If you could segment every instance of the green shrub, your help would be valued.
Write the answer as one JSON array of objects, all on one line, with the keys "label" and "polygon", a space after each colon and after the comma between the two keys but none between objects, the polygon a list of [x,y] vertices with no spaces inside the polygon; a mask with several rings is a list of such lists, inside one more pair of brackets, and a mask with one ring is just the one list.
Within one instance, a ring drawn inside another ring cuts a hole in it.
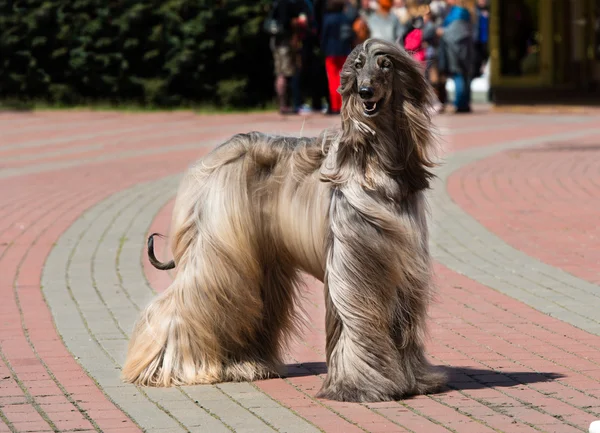
[{"label": "green shrub", "polygon": [[258,106],[271,99],[273,91],[272,64],[267,35],[262,33],[261,26],[269,0],[168,0],[164,1],[100,0],[45,1],[41,0],[0,0],[0,99],[38,100],[53,104],[76,104],[99,101],[117,104],[136,104],[169,107],[205,104],[235,106]]}]

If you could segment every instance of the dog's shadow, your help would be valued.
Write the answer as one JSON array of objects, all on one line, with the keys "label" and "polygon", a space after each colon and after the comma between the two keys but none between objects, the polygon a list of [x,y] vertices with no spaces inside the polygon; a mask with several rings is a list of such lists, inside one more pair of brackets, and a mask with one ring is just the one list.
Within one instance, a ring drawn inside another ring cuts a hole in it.
[{"label": "dog's shadow", "polygon": [[[454,390],[473,390],[503,387],[510,387],[535,383],[550,382],[565,377],[563,374],[549,372],[541,373],[525,371],[499,370],[483,369],[463,367],[436,366],[437,369],[446,373],[448,377],[447,385],[436,392],[436,395]],[[286,373],[284,377],[289,378],[311,376],[323,374],[327,374],[327,368],[325,362],[307,362],[309,363],[291,364],[286,365]]]}]

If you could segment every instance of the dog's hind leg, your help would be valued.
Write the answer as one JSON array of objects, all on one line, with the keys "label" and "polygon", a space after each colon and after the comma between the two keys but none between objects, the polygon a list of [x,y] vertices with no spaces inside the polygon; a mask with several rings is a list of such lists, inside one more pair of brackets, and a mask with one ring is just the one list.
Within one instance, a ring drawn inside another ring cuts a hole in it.
[{"label": "dog's hind leg", "polygon": [[261,284],[262,317],[254,335],[249,337],[248,344],[239,350],[225,367],[225,380],[231,381],[254,380],[282,374],[283,353],[290,336],[296,331],[299,320],[295,313],[297,289],[299,279],[297,271],[292,266],[285,266],[275,261],[270,261],[269,265],[265,266],[264,276]]},{"label": "dog's hind leg", "polygon": [[[274,366],[279,362],[279,337],[289,326],[291,275],[277,276],[265,271],[272,263],[265,263],[263,250],[273,247],[263,241],[250,202],[250,194],[241,186],[247,183],[244,159],[240,157],[236,161],[212,171],[209,176],[193,171],[181,185],[174,211],[172,245],[177,274],[171,286],[154,300],[142,314],[133,331],[122,376],[125,381],[145,385],[162,386],[219,382],[231,380],[256,380],[275,373]],[[228,146],[222,150],[233,153]]]}]

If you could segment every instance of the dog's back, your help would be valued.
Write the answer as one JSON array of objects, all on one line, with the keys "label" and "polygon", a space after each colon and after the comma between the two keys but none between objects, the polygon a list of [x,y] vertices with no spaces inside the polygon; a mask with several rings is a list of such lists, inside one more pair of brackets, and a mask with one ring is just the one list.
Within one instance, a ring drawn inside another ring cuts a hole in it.
[{"label": "dog's back", "polygon": [[[318,137],[294,137],[270,135],[256,132],[235,135],[199,161],[188,173],[195,181],[191,193],[198,194],[200,189],[213,189],[220,183],[219,198],[224,195],[229,197],[223,205],[229,207],[227,213],[221,214],[219,218],[231,218],[243,212],[246,226],[251,222],[255,230],[254,236],[264,239],[263,245],[272,242],[279,256],[290,256],[291,261],[301,264],[301,269],[322,280],[324,269],[324,252],[325,222],[330,185],[320,182],[320,170],[324,157],[329,131]],[[211,201],[196,196],[192,201],[200,202],[200,209],[196,207],[195,212],[207,211],[215,214],[214,210],[209,209]],[[182,202],[189,203],[189,197],[185,193]],[[200,182],[205,188],[197,188]]]}]

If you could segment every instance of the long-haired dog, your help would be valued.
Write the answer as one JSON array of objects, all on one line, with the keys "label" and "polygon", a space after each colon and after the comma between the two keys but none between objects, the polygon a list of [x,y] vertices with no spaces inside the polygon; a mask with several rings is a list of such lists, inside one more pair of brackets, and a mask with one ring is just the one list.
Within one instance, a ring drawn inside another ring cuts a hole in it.
[{"label": "long-haired dog", "polygon": [[372,39],[354,48],[341,71],[342,119],[341,130],[326,130],[317,138],[274,137],[255,132],[237,135],[211,152],[190,169],[180,185],[173,213],[171,244],[174,260],[165,264],[156,261],[149,238],[149,253],[152,263],[160,269],[177,268],[173,283],[148,306],[135,326],[123,371],[124,381],[153,386],[204,384],[225,381],[250,381],[277,375],[285,342],[297,323],[295,310],[301,271],[312,275],[324,283],[326,310],[326,359],[329,372],[317,396],[336,400],[374,402],[430,392],[444,383],[445,377],[431,367],[424,353],[425,322],[432,289],[424,191],[428,188],[433,164],[429,154],[432,144],[429,110],[430,89],[417,64],[404,51],[390,43]]}]

